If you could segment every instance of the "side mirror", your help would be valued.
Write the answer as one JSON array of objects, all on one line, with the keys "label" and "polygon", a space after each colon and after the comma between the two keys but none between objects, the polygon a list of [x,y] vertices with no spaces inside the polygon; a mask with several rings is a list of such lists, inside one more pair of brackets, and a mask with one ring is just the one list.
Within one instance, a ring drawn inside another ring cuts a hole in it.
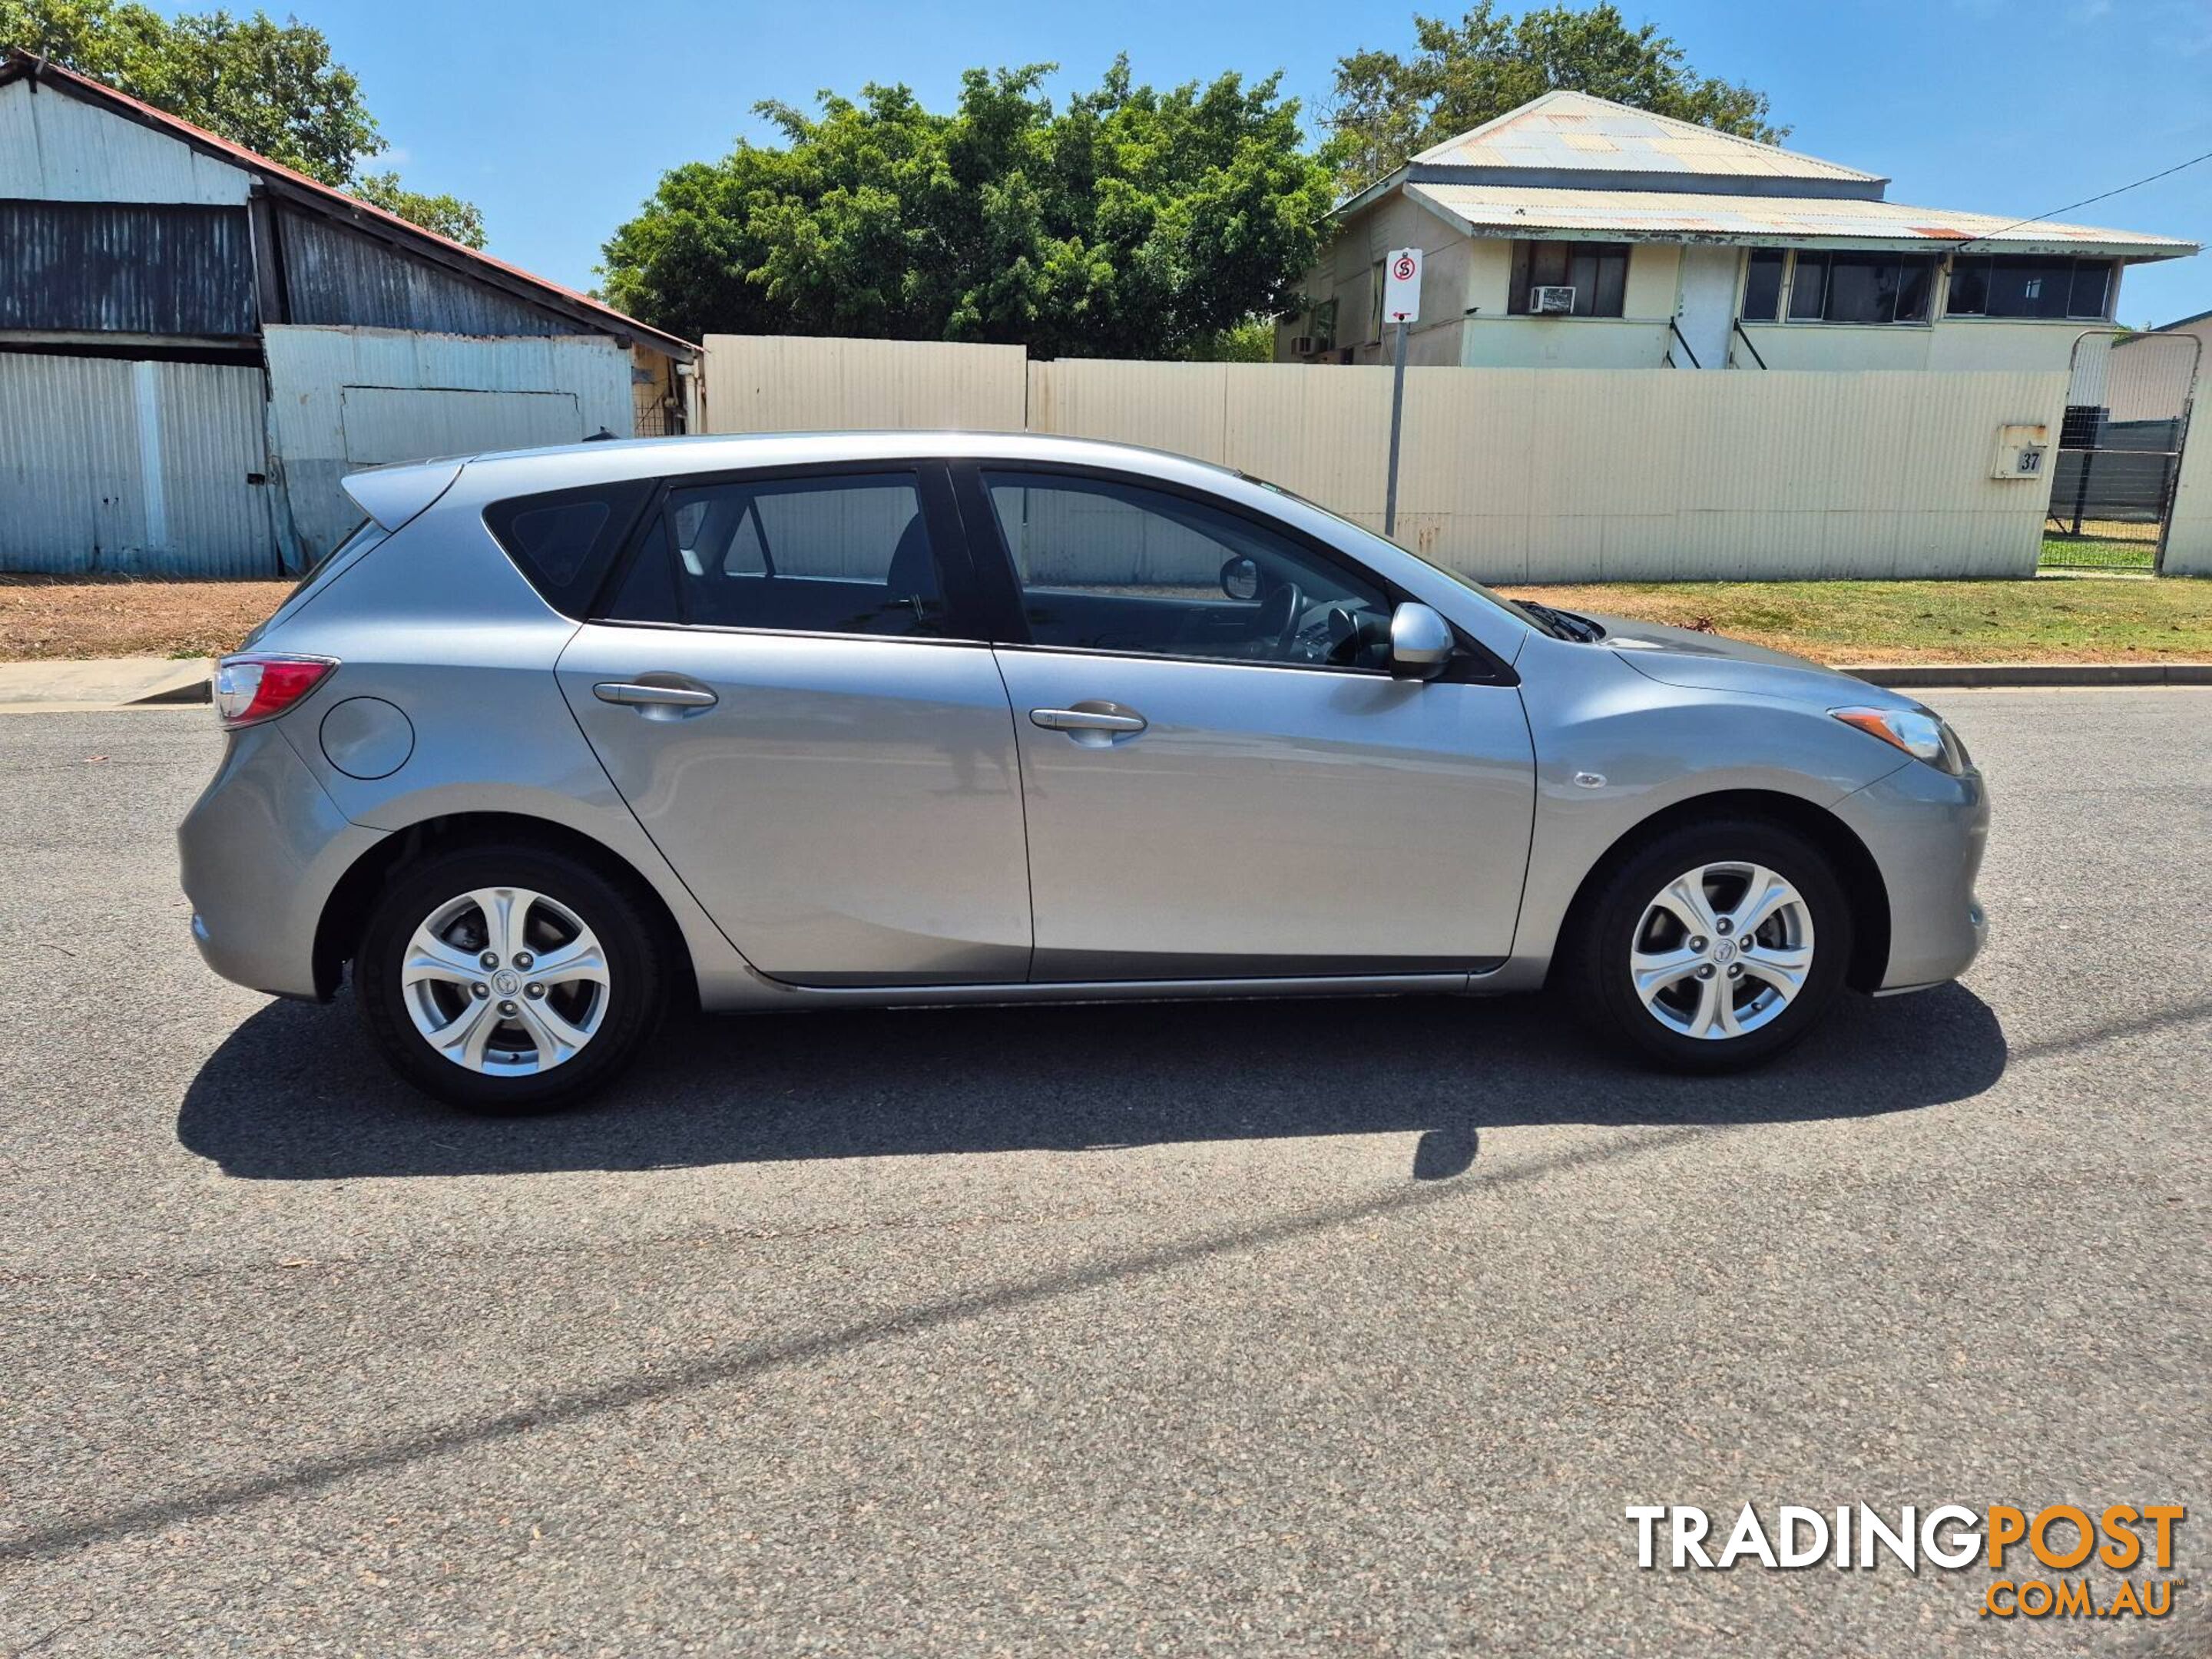
[{"label": "side mirror", "polygon": [[1260,569],[1255,561],[1248,556],[1234,556],[1224,562],[1219,572],[1219,586],[1224,596],[1232,600],[1249,602],[1259,598],[1262,585]]},{"label": "side mirror", "polygon": [[1417,602],[1400,604],[1392,613],[1389,627],[1391,672],[1401,678],[1429,679],[1442,671],[1453,653],[1456,641],[1449,623],[1432,608]]}]

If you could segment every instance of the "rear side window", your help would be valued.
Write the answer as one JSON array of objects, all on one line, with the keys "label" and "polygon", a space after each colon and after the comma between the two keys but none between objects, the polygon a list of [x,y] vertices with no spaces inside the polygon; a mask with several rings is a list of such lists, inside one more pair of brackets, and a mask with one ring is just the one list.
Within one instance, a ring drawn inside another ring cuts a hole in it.
[{"label": "rear side window", "polygon": [[933,637],[951,632],[946,589],[914,474],[896,472],[765,479],[674,489],[667,495],[657,537],[647,538],[610,610],[613,619],[805,632]]},{"label": "rear side window", "polygon": [[520,571],[553,609],[575,619],[583,617],[617,553],[629,538],[655,485],[652,480],[634,480],[512,499],[486,507],[485,523]]}]

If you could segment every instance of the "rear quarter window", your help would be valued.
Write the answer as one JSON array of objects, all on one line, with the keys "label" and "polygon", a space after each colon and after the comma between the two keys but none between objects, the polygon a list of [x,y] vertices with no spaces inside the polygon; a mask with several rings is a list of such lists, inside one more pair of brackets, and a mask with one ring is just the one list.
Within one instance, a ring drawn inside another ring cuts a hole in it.
[{"label": "rear quarter window", "polygon": [[487,507],[483,515],[487,526],[524,576],[554,610],[577,620],[586,616],[611,564],[633,532],[656,484],[652,479],[620,482],[509,499]]}]

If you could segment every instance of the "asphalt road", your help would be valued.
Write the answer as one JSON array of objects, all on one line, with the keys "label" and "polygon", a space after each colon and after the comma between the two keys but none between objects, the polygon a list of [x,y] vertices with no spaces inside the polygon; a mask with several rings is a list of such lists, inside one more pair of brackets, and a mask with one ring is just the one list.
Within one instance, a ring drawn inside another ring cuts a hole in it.
[{"label": "asphalt road", "polygon": [[[367,1051],[351,1008],[281,1006],[214,980],[191,950],[169,836],[218,750],[206,711],[0,718],[0,1655],[222,1652],[516,1653],[2202,1653],[2212,1647],[2212,691],[1940,694],[1991,775],[1998,821],[1984,886],[1996,940],[1962,986],[1848,1010],[1785,1064],[1747,1080],[1672,1081],[1598,1059],[1540,1002],[1382,1002],[812,1015],[684,1024],[619,1099],[580,1115],[514,1124],[454,1117],[402,1091]],[[1638,1571],[1626,1504],[1838,1504],[2185,1503],[2173,1614],[2108,1624],[1979,1618],[1990,1571]]]}]

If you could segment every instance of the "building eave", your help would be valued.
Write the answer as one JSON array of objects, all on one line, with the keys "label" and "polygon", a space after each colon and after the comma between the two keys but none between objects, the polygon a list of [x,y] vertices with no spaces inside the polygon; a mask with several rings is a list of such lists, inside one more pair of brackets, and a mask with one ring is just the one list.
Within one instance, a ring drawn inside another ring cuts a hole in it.
[{"label": "building eave", "polygon": [[1823,197],[1767,198],[1732,194],[1581,191],[1415,182],[1404,186],[1409,198],[1422,202],[1468,237],[1789,247],[1808,246],[1903,252],[1994,252],[2104,257],[2135,262],[2185,257],[2199,252],[2198,245],[2178,239],[2093,227],[2008,222],[1990,216],[1889,203]]}]

